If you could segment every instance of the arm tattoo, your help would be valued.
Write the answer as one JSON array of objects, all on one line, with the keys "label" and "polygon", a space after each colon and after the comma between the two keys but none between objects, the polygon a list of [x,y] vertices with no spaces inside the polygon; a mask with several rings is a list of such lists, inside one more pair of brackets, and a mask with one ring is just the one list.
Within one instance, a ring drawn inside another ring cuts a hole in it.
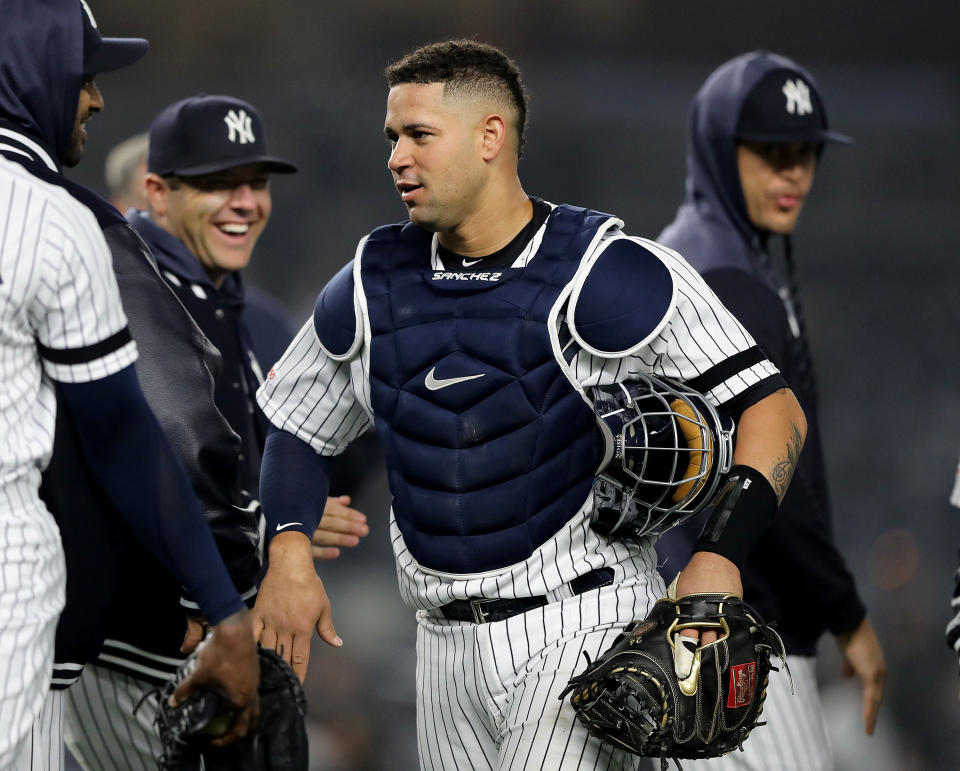
[{"label": "arm tattoo", "polygon": [[780,502],[781,502],[791,482],[803,445],[803,437],[795,424],[791,421],[792,437],[788,441],[786,450],[787,454],[786,458],[778,461],[772,470],[772,476],[775,491]]}]

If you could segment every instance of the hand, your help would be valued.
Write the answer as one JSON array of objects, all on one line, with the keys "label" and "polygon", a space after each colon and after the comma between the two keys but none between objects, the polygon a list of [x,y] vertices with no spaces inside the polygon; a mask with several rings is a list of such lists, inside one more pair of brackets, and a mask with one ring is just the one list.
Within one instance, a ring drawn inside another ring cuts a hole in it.
[{"label": "hand", "polygon": [[856,675],[860,678],[864,696],[863,716],[865,732],[868,736],[873,734],[882,698],[883,685],[886,673],[885,659],[878,639],[868,618],[864,618],[860,625],[851,632],[836,636],[837,643],[843,658],[843,674],[848,677]]},{"label": "hand", "polygon": [[312,551],[313,559],[322,560],[334,559],[340,556],[340,547],[355,547],[361,538],[369,533],[366,516],[360,512],[348,507],[351,501],[350,496],[341,496],[337,498],[328,497],[321,521],[312,538]]},{"label": "hand", "polygon": [[212,627],[212,633],[197,654],[197,663],[195,671],[177,687],[171,698],[171,706],[176,706],[188,698],[196,687],[204,686],[220,692],[233,705],[236,715],[230,730],[223,736],[211,741],[214,746],[227,745],[243,737],[256,725],[259,715],[259,667],[254,639],[250,629],[250,613],[244,608]]},{"label": "hand", "polygon": [[207,624],[203,619],[192,616],[186,616],[186,629],[183,642],[180,648],[181,653],[190,654],[199,644],[203,639],[207,628]]},{"label": "hand", "polygon": [[[699,551],[694,553],[687,565],[676,578],[676,596],[698,593],[715,593],[732,594],[742,598],[743,592],[739,570],[733,562],[715,553]],[[715,642],[718,638],[718,633],[711,629],[699,630],[692,628],[680,631],[681,636],[699,639],[701,646]]]},{"label": "hand", "polygon": [[314,627],[322,640],[335,647],[342,647],[342,641],[335,631],[331,617],[331,607],[322,582],[315,572],[310,542],[302,533],[288,532],[275,535],[270,545],[268,570],[263,580],[253,612],[253,634],[262,647],[273,649],[290,664],[302,683],[305,677],[309,660],[310,644]]}]

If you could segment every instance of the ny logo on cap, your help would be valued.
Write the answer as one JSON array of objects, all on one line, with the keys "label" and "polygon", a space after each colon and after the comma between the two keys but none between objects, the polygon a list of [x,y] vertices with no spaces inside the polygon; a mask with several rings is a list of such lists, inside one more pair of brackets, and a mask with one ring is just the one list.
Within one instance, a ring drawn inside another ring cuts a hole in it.
[{"label": "ny logo on cap", "polygon": [[247,114],[245,110],[241,109],[238,111],[230,110],[225,117],[224,120],[229,130],[228,141],[235,143],[245,144],[255,142],[255,138],[252,127],[252,118]]},{"label": "ny logo on cap", "polygon": [[787,100],[786,109],[788,113],[802,116],[813,112],[813,108],[811,100],[809,87],[801,79],[797,78],[796,80],[787,80],[781,89]]}]

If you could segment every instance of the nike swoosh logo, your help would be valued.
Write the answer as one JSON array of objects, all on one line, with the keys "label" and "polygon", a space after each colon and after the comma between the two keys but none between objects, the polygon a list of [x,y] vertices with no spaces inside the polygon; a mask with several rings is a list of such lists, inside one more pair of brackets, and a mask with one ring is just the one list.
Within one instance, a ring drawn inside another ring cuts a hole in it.
[{"label": "nike swoosh logo", "polygon": [[278,532],[292,526],[297,525],[301,525],[304,523],[298,522],[290,522],[282,525],[279,525],[275,528]]},{"label": "nike swoosh logo", "polygon": [[485,373],[474,375],[454,378],[438,379],[435,376],[435,367],[430,370],[425,379],[426,388],[432,391],[438,390],[460,383],[483,377]]},{"label": "nike swoosh logo", "polygon": [[480,258],[473,260],[468,260],[464,258],[462,261],[463,267],[470,267],[481,261],[484,258]]}]

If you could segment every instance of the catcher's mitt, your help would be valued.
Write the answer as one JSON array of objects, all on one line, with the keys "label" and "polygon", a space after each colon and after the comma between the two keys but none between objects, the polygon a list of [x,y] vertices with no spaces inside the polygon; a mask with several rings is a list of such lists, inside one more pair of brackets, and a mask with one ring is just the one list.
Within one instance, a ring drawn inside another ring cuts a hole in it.
[{"label": "catcher's mitt", "polygon": [[231,706],[221,694],[206,688],[196,688],[188,699],[176,707],[169,707],[169,699],[175,689],[195,668],[196,650],[179,669],[176,677],[159,692],[159,705],[156,722],[164,752],[159,761],[160,771],[181,771],[198,769],[201,756],[207,771],[308,771],[308,747],[304,721],[306,702],[299,680],[288,664],[271,649],[258,648],[260,672],[259,694],[260,712],[257,725],[246,737],[227,747],[212,747],[209,741],[227,732],[233,724],[234,715]]},{"label": "catcher's mitt", "polygon": [[[640,756],[661,758],[661,770],[667,767],[667,758],[692,759],[721,756],[739,747],[758,723],[771,669],[770,656],[774,652],[785,662],[785,653],[779,636],[743,601],[734,595],[692,594],[675,599],[661,598],[643,622],[630,624],[605,653],[570,681],[561,698],[572,692],[571,703],[590,734]],[[696,641],[679,636],[679,630],[692,627],[715,629],[720,636],[716,642],[697,648]]]}]

